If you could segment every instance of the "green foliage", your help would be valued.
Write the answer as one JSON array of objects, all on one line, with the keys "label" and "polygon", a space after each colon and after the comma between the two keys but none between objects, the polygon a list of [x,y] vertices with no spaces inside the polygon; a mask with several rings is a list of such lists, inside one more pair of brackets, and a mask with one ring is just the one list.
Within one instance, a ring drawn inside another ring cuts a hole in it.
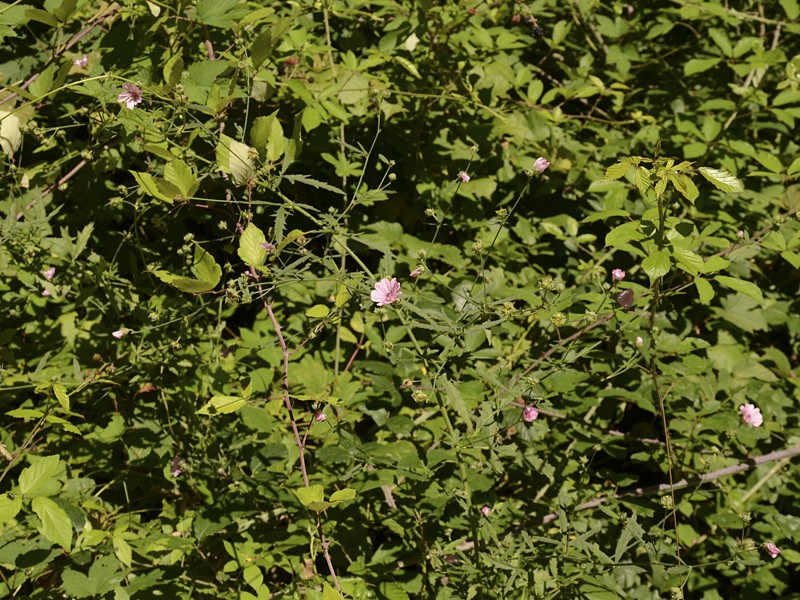
[{"label": "green foliage", "polygon": [[[798,389],[799,157],[794,133],[800,113],[800,7],[797,1],[603,3],[589,0],[504,3],[307,1],[263,4],[229,0],[97,4],[49,0],[39,5],[0,3],[0,166],[6,185],[0,203],[0,367],[4,422],[0,435],[0,598],[398,598],[619,598],[787,596],[797,587]],[[749,403],[761,409],[763,425],[748,424],[739,409]],[[772,559],[767,541],[783,551]]]}]

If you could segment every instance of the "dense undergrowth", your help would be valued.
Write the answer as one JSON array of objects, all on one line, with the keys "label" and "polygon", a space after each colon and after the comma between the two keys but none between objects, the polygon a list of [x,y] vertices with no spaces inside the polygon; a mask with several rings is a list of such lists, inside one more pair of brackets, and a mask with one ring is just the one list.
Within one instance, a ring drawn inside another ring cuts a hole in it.
[{"label": "dense undergrowth", "polygon": [[528,598],[675,598],[788,597],[798,589],[798,338],[800,163],[795,133],[800,111],[800,7],[797,0],[730,3],[720,0],[472,2],[323,0],[314,2],[44,0],[0,4],[0,138],[4,195],[0,202],[0,392],[3,426],[0,432],[0,598]]}]

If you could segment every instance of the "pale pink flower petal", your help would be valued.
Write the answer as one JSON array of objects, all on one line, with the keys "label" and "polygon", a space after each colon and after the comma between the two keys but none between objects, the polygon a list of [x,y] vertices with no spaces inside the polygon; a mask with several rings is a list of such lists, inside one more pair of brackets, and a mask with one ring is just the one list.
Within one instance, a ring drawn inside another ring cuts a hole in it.
[{"label": "pale pink flower petal", "polygon": [[623,280],[626,276],[626,272],[623,270],[619,269],[616,269],[612,270],[612,279],[615,281],[619,281]]},{"label": "pale pink flower petal", "polygon": [[745,234],[744,230],[739,230],[736,235],[737,235],[738,238],[744,238]]},{"label": "pale pink flower petal", "polygon": [[458,174],[459,179],[463,182],[465,183],[470,181],[470,177],[466,172],[462,171],[461,170]]},{"label": "pale pink flower petal", "polygon": [[773,559],[777,557],[782,551],[772,542],[767,542],[764,546],[765,549],[770,555]]},{"label": "pale pink flower petal", "polygon": [[749,402],[739,407],[744,421],[744,422],[752,426],[757,427],[761,426],[763,422],[763,417],[759,408]]},{"label": "pale pink flower petal", "polygon": [[410,277],[414,278],[418,277],[423,273],[425,272],[425,267],[418,265],[415,269],[410,272]]},{"label": "pale pink flower petal", "polygon": [[112,336],[117,339],[121,339],[126,333],[125,329],[121,329],[116,331],[112,332]]},{"label": "pale pink flower petal", "polygon": [[488,517],[491,511],[490,507],[486,505],[483,505],[480,510],[481,514],[485,517]]},{"label": "pale pink flower petal", "polygon": [[323,422],[327,420],[327,415],[323,412],[318,412],[314,417],[316,422]]},{"label": "pale pink flower petal", "polygon": [[123,85],[126,91],[122,92],[118,95],[118,102],[125,103],[127,109],[131,110],[142,101],[142,92],[136,85],[126,82]]},{"label": "pale pink flower petal", "polygon": [[173,478],[177,478],[181,474],[183,470],[182,465],[182,460],[180,454],[174,456],[170,463],[170,472]]},{"label": "pale pink flower petal", "polygon": [[539,174],[545,171],[549,167],[551,163],[546,159],[542,157],[538,157],[535,162],[532,169],[534,172]]},{"label": "pale pink flower petal", "polygon": [[643,342],[643,338],[641,336],[637,336],[635,339],[635,343],[637,347],[638,347],[642,346]]},{"label": "pale pink flower petal", "polygon": [[538,418],[539,412],[534,406],[526,406],[523,411],[523,420],[528,423],[532,422]]},{"label": "pale pink flower petal", "polygon": [[81,68],[85,68],[88,66],[88,62],[89,60],[87,55],[83,55],[81,58],[73,61],[73,65],[74,65]]},{"label": "pale pink flower petal", "polygon": [[397,300],[402,293],[400,290],[400,285],[396,278],[388,279],[389,278],[384,278],[376,284],[374,289],[371,293],[371,300],[376,303],[380,307],[393,302]]},{"label": "pale pink flower petal", "polygon": [[54,276],[56,271],[55,267],[51,267],[43,272],[43,276],[44,276],[46,280],[50,281],[52,280]]},{"label": "pale pink flower petal", "polygon": [[43,289],[41,293],[41,294],[43,297],[47,297],[51,295],[50,294],[49,290],[45,289]]}]

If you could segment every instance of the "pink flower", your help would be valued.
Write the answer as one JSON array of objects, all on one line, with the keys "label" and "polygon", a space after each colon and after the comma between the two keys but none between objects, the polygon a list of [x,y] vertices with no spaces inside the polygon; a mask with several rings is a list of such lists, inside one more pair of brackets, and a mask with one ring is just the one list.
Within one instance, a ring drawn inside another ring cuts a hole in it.
[{"label": "pink flower", "polygon": [[44,276],[46,280],[50,281],[52,280],[54,276],[56,271],[55,267],[51,267],[43,272],[43,276]]},{"label": "pink flower", "polygon": [[470,177],[466,172],[462,171],[461,170],[458,174],[459,179],[463,182],[465,183],[470,181]]},{"label": "pink flower", "polygon": [[418,265],[415,269],[410,272],[410,277],[414,278],[418,277],[423,273],[425,272],[425,267]]},{"label": "pink flower", "polygon": [[773,559],[777,557],[782,551],[771,541],[764,544],[765,549],[770,555]]},{"label": "pink flower", "polygon": [[395,277],[390,280],[387,278],[383,278],[380,282],[376,283],[374,290],[371,293],[371,300],[376,303],[380,307],[384,305],[389,304],[397,300],[401,294],[399,281],[398,283]]},{"label": "pink flower", "polygon": [[117,339],[121,339],[126,333],[127,332],[123,329],[119,329],[121,330],[114,331],[112,334],[113,337]]},{"label": "pink flower", "polygon": [[182,460],[180,454],[174,456],[170,463],[170,472],[172,477],[176,478],[183,472],[182,465]]},{"label": "pink flower", "polygon": [[614,282],[623,280],[626,276],[626,272],[623,270],[619,269],[616,269],[612,270],[612,278]]},{"label": "pink flower", "polygon": [[634,293],[631,289],[627,289],[614,297],[616,301],[623,309],[628,309],[632,307],[634,300]]},{"label": "pink flower", "polygon": [[136,85],[126,82],[123,85],[126,91],[122,92],[118,95],[118,102],[125,103],[127,109],[131,110],[142,101],[142,92]]},{"label": "pink flower", "polygon": [[323,412],[317,412],[314,418],[316,422],[323,422],[327,420],[327,415]]},{"label": "pink flower", "polygon": [[540,174],[546,170],[550,165],[551,163],[543,157],[538,157],[535,162],[532,169],[534,173]]},{"label": "pink flower", "polygon": [[747,403],[739,407],[743,418],[746,423],[755,427],[761,426],[763,422],[763,417],[761,411],[754,405],[750,403]]},{"label": "pink flower", "polygon": [[269,242],[263,242],[265,243],[261,243],[258,245],[262,248],[269,254],[273,253],[275,250],[275,245]]},{"label": "pink flower", "polygon": [[532,422],[538,418],[539,412],[534,406],[526,406],[523,411],[523,420],[528,423]]},{"label": "pink flower", "polygon": [[73,61],[73,65],[74,65],[80,68],[86,68],[88,65],[88,60],[89,60],[87,55],[83,55],[81,58]]},{"label": "pink flower", "polygon": [[41,293],[41,294],[43,297],[47,297],[51,295],[50,294],[49,290],[45,289],[43,289]]},{"label": "pink flower", "polygon": [[481,514],[485,517],[488,517],[491,511],[490,507],[486,505],[483,505],[480,510]]},{"label": "pink flower", "polygon": [[638,347],[642,346],[643,342],[643,338],[641,336],[637,336],[635,339],[635,345]]},{"label": "pink flower", "polygon": [[739,230],[736,235],[737,235],[738,238],[744,238],[745,234],[746,233],[742,230]]}]

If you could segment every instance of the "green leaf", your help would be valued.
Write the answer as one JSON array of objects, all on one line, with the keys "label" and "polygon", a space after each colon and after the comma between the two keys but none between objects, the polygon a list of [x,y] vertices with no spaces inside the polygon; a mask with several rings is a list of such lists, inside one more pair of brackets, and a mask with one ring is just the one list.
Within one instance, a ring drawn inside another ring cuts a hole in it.
[{"label": "green leaf", "polygon": [[694,276],[704,271],[705,264],[702,257],[690,250],[676,246],[672,248],[672,254],[676,261],[677,266]]},{"label": "green leaf", "polygon": [[52,455],[39,458],[28,467],[23,470],[19,477],[19,488],[22,495],[29,498],[37,495],[37,491],[51,483],[52,477],[58,470],[60,465],[60,459],[59,455]]},{"label": "green leaf", "polygon": [[607,169],[603,179],[608,180],[616,180],[621,178],[625,175],[629,168],[631,168],[631,164],[625,162],[621,162],[613,165]]},{"label": "green leaf", "polygon": [[132,565],[132,550],[129,544],[122,536],[121,532],[115,532],[112,539],[112,541],[116,557],[118,558],[121,563],[130,568]]},{"label": "green leaf", "polygon": [[164,172],[164,179],[175,186],[179,192],[179,199],[186,200],[192,197],[199,187],[198,179],[189,166],[179,159],[175,158],[166,165]]},{"label": "green leaf", "polygon": [[331,504],[336,504],[345,501],[353,500],[356,496],[356,490],[351,488],[345,488],[335,492],[331,495],[330,500]]},{"label": "green leaf", "polygon": [[691,59],[684,64],[684,75],[687,76],[703,72],[717,65],[722,60],[719,58],[706,58],[704,59]]},{"label": "green leaf", "polygon": [[671,266],[669,253],[665,250],[657,250],[644,259],[642,266],[645,271],[652,281],[653,280],[663,276],[669,272]]},{"label": "green leaf", "polygon": [[222,171],[231,175],[235,184],[246,184],[254,179],[256,172],[253,155],[258,151],[223,134],[221,134],[216,150],[216,157],[218,168]]},{"label": "green leaf", "polygon": [[336,589],[332,587],[326,582],[323,587],[322,600],[344,600],[343,596]]},{"label": "green leaf", "polygon": [[696,276],[694,283],[698,293],[701,304],[708,305],[715,296],[715,292],[710,282],[705,279]]},{"label": "green leaf", "polygon": [[240,0],[199,0],[197,4],[196,15],[198,21],[207,25],[226,29],[230,29],[234,24],[234,19],[237,19],[247,13],[248,8],[240,3]]},{"label": "green leaf", "polygon": [[329,506],[329,503],[324,502],[324,491],[322,485],[310,485],[312,486],[295,489],[294,492],[300,500],[303,505],[311,510],[318,511],[323,510]]},{"label": "green leaf", "polygon": [[644,234],[641,230],[641,224],[637,221],[629,221],[612,229],[606,236],[605,241],[605,246],[617,247],[632,240],[641,240],[645,238]]},{"label": "green leaf", "polygon": [[740,292],[759,302],[763,302],[763,297],[761,289],[756,285],[754,283],[727,276],[717,275],[714,280],[735,291]]},{"label": "green leaf", "polygon": [[613,217],[630,217],[630,212],[622,209],[609,209],[593,213],[581,220],[581,223],[588,223],[600,220],[604,220]]},{"label": "green leaf", "polygon": [[196,294],[211,291],[216,287],[216,283],[209,282],[177,275],[168,272],[163,270],[152,272],[157,278],[183,292]]},{"label": "green leaf", "polygon": [[320,189],[333,192],[341,195],[346,196],[345,192],[339,188],[318,180],[313,179],[304,175],[284,175],[283,179],[288,181],[291,183],[302,183]]},{"label": "green leaf", "polygon": [[218,265],[212,255],[204,250],[199,244],[195,243],[194,265],[190,269],[197,279],[211,283],[213,282],[213,287],[217,285],[221,279],[222,273],[221,267]]},{"label": "green leaf", "polygon": [[143,172],[129,171],[133,176],[140,188],[145,194],[171,204],[175,201],[171,196],[162,192],[159,188],[157,180],[149,174]]},{"label": "green leaf", "polygon": [[740,180],[734,175],[723,169],[714,169],[706,167],[700,167],[698,170],[702,176],[720,190],[724,192],[742,192],[744,188]]},{"label": "green leaf", "polygon": [[773,153],[762,151],[758,151],[754,157],[759,163],[772,172],[778,174],[783,173],[783,166],[779,158]]},{"label": "green leaf", "polygon": [[175,54],[168,59],[164,65],[162,72],[163,73],[164,81],[169,85],[175,85],[180,82],[183,74],[184,64],[180,48],[178,48]]},{"label": "green leaf", "polygon": [[22,505],[22,499],[21,495],[15,495],[12,499],[11,494],[5,493],[0,495],[0,524],[4,524],[14,519],[21,509]]},{"label": "green leaf", "polygon": [[250,266],[263,266],[266,260],[267,250],[261,245],[266,243],[266,238],[262,230],[250,222],[240,237],[237,253],[244,263]]},{"label": "green leaf", "polygon": [[305,315],[314,318],[324,318],[330,313],[330,309],[325,305],[317,304],[306,310]]},{"label": "green leaf", "polygon": [[277,117],[277,110],[270,115],[256,118],[251,129],[250,136],[250,141],[253,147],[257,149],[262,156],[266,156],[267,161],[274,162],[280,159],[283,155],[285,148],[285,141],[283,129],[281,124]]},{"label": "green leaf", "polygon": [[409,60],[401,56],[395,54],[393,57],[402,67],[416,78],[421,80],[421,76],[416,66]]},{"label": "green leaf", "polygon": [[32,501],[32,509],[40,519],[42,524],[39,530],[42,536],[53,543],[57,544],[69,552],[71,548],[72,532],[72,524],[69,517],[65,511],[54,502],[48,498],[44,497],[35,497]]},{"label": "green leaf", "polygon": [[64,385],[58,384],[53,384],[52,388],[57,399],[59,403],[64,410],[69,411],[70,407],[70,401],[69,396]]},{"label": "green leaf", "polygon": [[226,414],[234,412],[247,405],[247,401],[243,398],[233,396],[215,395],[205,404],[198,410],[196,414],[214,416],[221,414]]},{"label": "green leaf", "polygon": [[123,580],[123,576],[117,572],[119,563],[114,556],[103,556],[92,564],[88,576],[71,569],[64,570],[62,574],[63,588],[71,598],[99,598],[113,589],[116,584]]},{"label": "green leaf", "polygon": [[474,430],[474,426],[471,412],[464,401],[459,390],[444,374],[442,377],[442,384],[450,407],[456,410],[462,422],[470,432]]},{"label": "green leaf", "polygon": [[9,158],[13,158],[14,154],[21,144],[22,140],[22,135],[20,127],[21,123],[19,117],[15,114],[0,110],[0,147]]}]

